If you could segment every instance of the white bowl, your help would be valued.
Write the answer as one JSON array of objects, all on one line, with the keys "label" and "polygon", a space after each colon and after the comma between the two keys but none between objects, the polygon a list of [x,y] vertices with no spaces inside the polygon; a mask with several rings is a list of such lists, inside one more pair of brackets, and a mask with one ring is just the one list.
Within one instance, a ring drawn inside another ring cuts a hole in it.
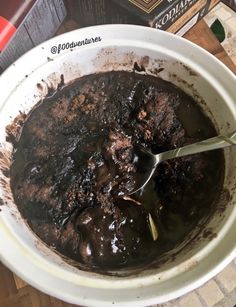
[{"label": "white bowl", "polygon": [[[97,72],[113,70],[133,70],[134,61],[144,66],[147,72],[152,73],[172,82],[197,99],[207,114],[212,118],[219,132],[226,133],[236,129],[236,78],[223,64],[204,50],[178,36],[145,27],[126,25],[106,25],[77,30],[54,38],[33,49],[22,57],[3,74],[0,79],[1,96],[0,113],[0,152],[0,168],[9,167],[12,147],[6,140],[5,126],[22,111],[28,111],[40,99],[45,96],[49,87],[56,87],[60,80],[60,75],[64,74],[65,84],[81,76]],[[225,190],[215,212],[205,229],[173,259],[164,263],[161,267],[144,271],[136,275],[125,277],[105,276],[89,272],[80,271],[67,263],[43,244],[24,223],[12,199],[9,184],[9,178],[5,177],[3,171],[0,176],[0,196],[4,203],[1,207],[0,218],[0,257],[4,264],[30,284],[42,291],[68,302],[88,306],[141,306],[165,302],[182,295],[198,287],[211,278],[226,266],[236,256],[236,244],[235,240],[236,226],[235,188],[236,166],[235,147],[225,149],[226,163],[224,185]],[[206,233],[213,234],[205,238]]]}]

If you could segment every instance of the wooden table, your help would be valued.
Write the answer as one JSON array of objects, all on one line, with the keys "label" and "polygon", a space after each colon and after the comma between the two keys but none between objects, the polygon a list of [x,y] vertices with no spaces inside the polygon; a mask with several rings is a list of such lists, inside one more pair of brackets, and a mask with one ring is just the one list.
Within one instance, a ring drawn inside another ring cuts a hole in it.
[{"label": "wooden table", "polygon": [[[26,284],[25,282],[20,279],[0,263],[0,307],[68,307],[75,305],[68,304],[58,300],[43,293]],[[185,36],[188,39],[204,48],[214,55],[224,63],[236,74],[236,67],[226,53],[220,44],[216,39],[204,21],[202,20],[189,31]],[[75,26],[68,24],[62,30],[69,30]]]},{"label": "wooden table", "polygon": [[220,60],[227,66],[236,74],[236,66],[229,57],[221,45],[217,40],[213,34],[210,29],[202,19],[201,21],[196,24],[188,33],[186,33],[184,37],[202,47],[218,58]]}]

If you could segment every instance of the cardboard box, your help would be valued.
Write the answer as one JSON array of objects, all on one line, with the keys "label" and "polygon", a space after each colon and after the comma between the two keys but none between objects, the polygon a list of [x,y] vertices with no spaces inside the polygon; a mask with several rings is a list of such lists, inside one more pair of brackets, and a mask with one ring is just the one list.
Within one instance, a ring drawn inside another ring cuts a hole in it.
[{"label": "cardboard box", "polygon": [[216,4],[220,2],[219,0],[215,0],[201,1],[202,0],[198,1],[198,6],[194,6],[189,10],[174,23],[171,27],[166,30],[173,33],[175,33],[181,36],[183,35],[208,13]]},{"label": "cardboard box", "polygon": [[35,46],[53,36],[56,32],[58,28],[65,18],[66,16],[66,8],[63,0],[55,0],[51,1],[45,0],[13,0],[9,1],[2,1],[0,5],[0,73],[24,53]]},{"label": "cardboard box", "polygon": [[182,35],[199,20],[214,6],[220,1],[218,0],[99,0],[95,1],[91,0],[67,0],[68,6],[71,12],[71,14],[82,27],[98,24],[113,23],[124,23],[148,26]]}]

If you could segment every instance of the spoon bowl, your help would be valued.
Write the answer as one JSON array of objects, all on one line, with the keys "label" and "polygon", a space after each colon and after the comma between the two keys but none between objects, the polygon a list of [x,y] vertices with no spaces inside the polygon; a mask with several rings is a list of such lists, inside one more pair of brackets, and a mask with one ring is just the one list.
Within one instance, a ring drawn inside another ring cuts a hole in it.
[{"label": "spoon bowl", "polygon": [[135,187],[130,194],[133,194],[143,189],[147,184],[151,178],[158,164],[163,161],[168,160],[175,158],[203,152],[227,147],[236,144],[236,131],[235,131],[226,135],[219,135],[199,142],[175,149],[164,152],[158,154],[154,154],[149,151],[145,148],[141,146],[134,146],[134,159],[133,161],[136,167],[136,172],[135,176],[136,182]]}]

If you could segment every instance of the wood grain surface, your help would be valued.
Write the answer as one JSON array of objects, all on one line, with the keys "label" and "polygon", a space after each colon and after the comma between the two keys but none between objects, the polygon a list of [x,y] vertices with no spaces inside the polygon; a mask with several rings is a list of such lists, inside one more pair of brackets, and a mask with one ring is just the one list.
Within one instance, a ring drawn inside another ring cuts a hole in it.
[{"label": "wood grain surface", "polygon": [[69,307],[76,306],[71,304],[65,303],[55,298],[49,296],[39,291],[28,285],[22,280],[5,267],[4,265],[0,263],[0,307]]},{"label": "wood grain surface", "polygon": [[[0,263],[0,307],[70,307],[75,305],[68,304],[47,295],[39,291],[28,285],[23,281],[6,268],[5,266]],[[211,31],[208,27],[203,20],[202,20],[189,31],[185,36],[189,40],[199,45],[207,50],[218,58],[224,63],[236,74],[236,67],[226,53],[223,48],[213,35]],[[76,25],[72,22],[68,23],[60,29],[60,33],[76,28]]]},{"label": "wood grain surface", "polygon": [[184,37],[189,40],[204,48],[205,49],[215,56],[227,66],[236,74],[236,67],[222,46],[215,37],[211,30],[210,29],[202,19],[201,21],[196,24],[188,33],[186,33]]}]

